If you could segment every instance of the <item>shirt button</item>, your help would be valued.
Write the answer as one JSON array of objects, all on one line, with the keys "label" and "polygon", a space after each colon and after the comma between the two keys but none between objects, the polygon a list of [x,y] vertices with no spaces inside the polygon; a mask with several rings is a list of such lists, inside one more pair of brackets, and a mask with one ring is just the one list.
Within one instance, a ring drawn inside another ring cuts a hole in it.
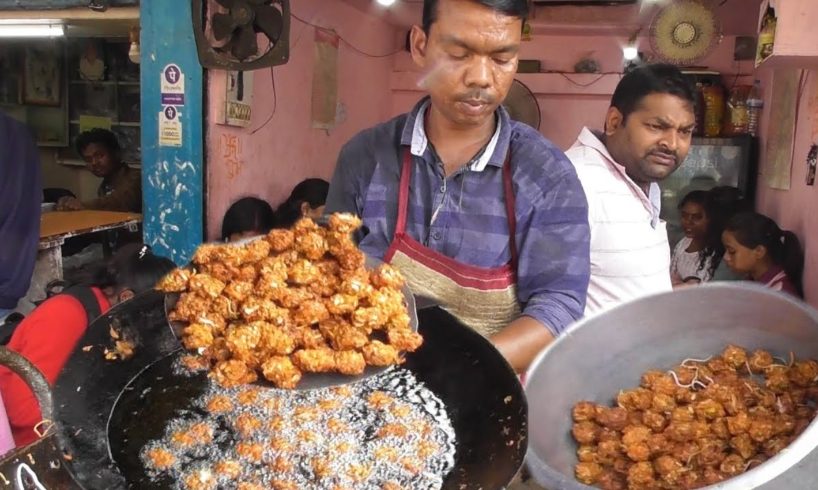
[{"label": "shirt button", "polygon": [[438,231],[434,231],[432,234],[432,238],[435,240],[440,240],[441,238],[441,233]]},{"label": "shirt button", "polygon": [[440,192],[443,193],[445,193],[446,188],[445,186],[441,186],[440,188]]}]

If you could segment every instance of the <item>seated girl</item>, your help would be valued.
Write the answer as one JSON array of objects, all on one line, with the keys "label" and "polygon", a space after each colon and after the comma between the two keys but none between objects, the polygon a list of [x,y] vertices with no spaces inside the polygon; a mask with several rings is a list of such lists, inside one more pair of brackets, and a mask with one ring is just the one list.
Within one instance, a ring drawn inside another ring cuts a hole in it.
[{"label": "seated girl", "polygon": [[[140,244],[128,244],[120,249],[107,264],[93,273],[84,286],[76,286],[71,294],[58,294],[46,300],[16,326],[6,347],[20,354],[34,364],[52,385],[77,344],[94,318],[83,298],[88,297],[97,304],[91,304],[92,309],[103,315],[112,307],[154,287],[158,281],[175,267],[172,261],[152,254],[147,246]],[[0,367],[0,389],[16,445],[22,447],[36,441],[38,437],[33,428],[42,420],[40,409],[33,393],[23,380],[6,367]]]},{"label": "seated girl", "polygon": [[710,264],[710,257],[704,254],[709,221],[705,207],[707,192],[698,190],[688,193],[679,204],[681,222],[685,237],[678,242],[673,251],[671,262],[671,277],[674,287],[699,283],[709,281],[711,277]]},{"label": "seated girl", "polygon": [[746,278],[763,284],[778,291],[784,291],[797,296],[802,297],[802,276],[804,259],[799,240],[794,233],[780,229],[776,222],[768,217],[758,213],[751,212],[737,214],[728,223],[722,237],[725,249],[724,260],[730,269]]},{"label": "seated girl", "polygon": [[265,234],[271,230],[276,224],[275,214],[269,203],[261,199],[253,197],[245,197],[233,203],[223,217],[221,239],[226,242],[234,242],[242,239]]}]

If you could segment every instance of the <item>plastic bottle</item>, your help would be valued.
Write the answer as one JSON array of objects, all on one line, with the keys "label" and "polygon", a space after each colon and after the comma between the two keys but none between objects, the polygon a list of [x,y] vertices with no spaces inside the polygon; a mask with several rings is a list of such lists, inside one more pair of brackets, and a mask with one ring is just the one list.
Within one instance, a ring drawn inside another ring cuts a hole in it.
[{"label": "plastic bottle", "polygon": [[704,128],[703,133],[705,137],[719,137],[722,128],[725,104],[723,89],[721,85],[713,84],[708,84],[703,86],[703,94],[705,103],[704,122]]},{"label": "plastic bottle", "polygon": [[748,108],[746,104],[748,94],[752,86],[740,86],[733,87],[727,102],[727,116],[725,117],[724,134],[730,136],[744,134],[748,134],[748,118],[749,120]]},{"label": "plastic bottle", "polygon": [[696,98],[695,115],[696,121],[694,129],[694,136],[702,136],[704,133],[704,121],[705,107],[704,88],[702,82],[696,82]]},{"label": "plastic bottle", "polygon": [[748,95],[746,104],[748,111],[748,133],[753,136],[758,136],[759,123],[760,119],[760,113],[763,106],[763,102],[760,81],[756,79]]}]

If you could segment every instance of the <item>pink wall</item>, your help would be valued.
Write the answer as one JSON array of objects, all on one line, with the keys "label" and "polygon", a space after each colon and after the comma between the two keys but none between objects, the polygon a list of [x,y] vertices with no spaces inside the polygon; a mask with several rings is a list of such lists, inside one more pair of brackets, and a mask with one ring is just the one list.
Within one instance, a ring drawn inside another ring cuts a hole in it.
[{"label": "pink wall", "polygon": [[[776,220],[782,228],[794,231],[800,238],[805,249],[806,264],[804,273],[805,293],[807,301],[818,308],[818,211],[818,190],[813,186],[807,186],[805,180],[807,172],[806,159],[809,148],[813,141],[813,126],[818,124],[818,115],[811,114],[811,100],[818,91],[818,71],[810,71],[800,105],[796,131],[790,189],[785,191],[772,189],[764,184],[764,175],[759,175],[759,187],[757,195],[758,210]],[[767,134],[767,121],[770,106],[775,103],[771,99],[773,72],[760,69],[759,76],[765,90],[765,108],[761,124],[762,135]],[[761,153],[762,171],[766,145],[762,137]]]},{"label": "pink wall", "polygon": [[[223,214],[231,203],[240,197],[251,195],[262,197],[275,206],[285,199],[295,184],[307,177],[330,178],[341,146],[360,130],[380,122],[389,115],[390,97],[388,82],[392,67],[391,58],[370,58],[354,51],[344,43],[339,46],[338,77],[338,99],[345,109],[345,119],[330,131],[312,129],[310,113],[314,50],[314,29],[292,18],[290,62],[274,69],[277,106],[273,119],[254,134],[250,134],[263,125],[272,112],[274,98],[270,70],[255,71],[252,124],[247,130],[213,124],[224,96],[226,77],[224,72],[211,70],[208,79],[207,168],[207,235],[210,240],[219,236]],[[292,3],[295,15],[314,24],[335,29],[338,34],[359,49],[375,54],[394,51],[397,39],[393,27],[377,17],[365,14],[343,2],[322,0],[301,0]]]}]

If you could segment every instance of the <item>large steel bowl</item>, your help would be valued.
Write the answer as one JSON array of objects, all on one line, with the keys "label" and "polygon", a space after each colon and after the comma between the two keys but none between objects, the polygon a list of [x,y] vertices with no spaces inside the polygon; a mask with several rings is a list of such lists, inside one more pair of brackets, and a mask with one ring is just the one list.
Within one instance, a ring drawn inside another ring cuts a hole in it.
[{"label": "large steel bowl", "polygon": [[[530,440],[527,462],[534,478],[548,490],[570,490],[591,489],[573,479],[577,445],[570,435],[572,405],[581,399],[608,404],[622,388],[637,387],[642,373],[650,369],[669,368],[688,357],[705,357],[719,353],[728,344],[736,344],[749,349],[766,349],[787,360],[791,351],[799,358],[818,358],[818,312],[792,297],[749,283],[716,283],[643,298],[581,321],[539,355],[527,374],[526,389],[529,404]],[[706,489],[741,490],[757,488],[787,471],[818,446],[818,425],[814,421],[800,437],[775,457],[745,473]]]}]

